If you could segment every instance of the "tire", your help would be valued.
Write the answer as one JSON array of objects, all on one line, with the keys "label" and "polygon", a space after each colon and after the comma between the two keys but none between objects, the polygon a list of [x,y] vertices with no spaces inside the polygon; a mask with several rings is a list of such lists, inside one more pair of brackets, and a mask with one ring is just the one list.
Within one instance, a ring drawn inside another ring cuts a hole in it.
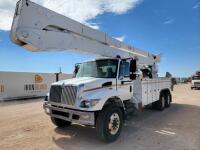
[{"label": "tire", "polygon": [[71,125],[71,122],[63,120],[57,118],[51,117],[51,119],[52,123],[58,127],[67,127]]},{"label": "tire", "polygon": [[163,111],[165,107],[165,96],[162,92],[160,95],[160,99],[158,101],[154,102],[153,106],[154,104],[154,108],[156,108],[158,110]]},{"label": "tire", "polygon": [[167,108],[171,106],[171,97],[170,93],[166,93],[165,96],[165,108]]},{"label": "tire", "polygon": [[[119,107],[112,105],[108,105],[98,114],[96,122],[96,128],[97,136],[103,141],[107,143],[110,143],[116,140],[119,136],[120,135],[123,124],[123,115],[122,111]],[[115,127],[112,126],[116,125],[115,126]]]}]

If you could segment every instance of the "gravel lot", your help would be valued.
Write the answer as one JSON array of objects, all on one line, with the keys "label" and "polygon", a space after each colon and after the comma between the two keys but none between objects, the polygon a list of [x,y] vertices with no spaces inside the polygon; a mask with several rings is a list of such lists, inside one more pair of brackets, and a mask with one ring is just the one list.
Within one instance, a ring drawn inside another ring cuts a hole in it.
[{"label": "gravel lot", "polygon": [[51,122],[48,116],[44,114],[42,106],[42,100],[38,99],[23,101],[1,102],[0,105],[0,150],[27,150],[32,149],[36,150],[40,149],[42,150],[51,149],[53,150],[58,149],[77,150],[81,149],[88,150],[100,149],[127,150],[200,150],[200,90],[190,90],[190,85],[176,85],[173,94],[173,103],[171,107],[162,112],[149,109],[145,109],[142,113],[132,116],[126,121],[119,139],[115,142],[110,144],[106,144],[98,140],[95,133],[96,129],[78,125],[74,125],[68,128],[60,129],[56,128]]}]

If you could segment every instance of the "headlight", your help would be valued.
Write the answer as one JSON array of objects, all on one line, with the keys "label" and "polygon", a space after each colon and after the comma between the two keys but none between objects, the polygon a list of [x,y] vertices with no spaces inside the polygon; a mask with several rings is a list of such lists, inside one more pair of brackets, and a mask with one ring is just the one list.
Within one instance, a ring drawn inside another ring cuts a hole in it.
[{"label": "headlight", "polygon": [[87,100],[82,100],[80,104],[80,107],[87,108],[93,107],[98,103],[100,99],[91,99]]}]

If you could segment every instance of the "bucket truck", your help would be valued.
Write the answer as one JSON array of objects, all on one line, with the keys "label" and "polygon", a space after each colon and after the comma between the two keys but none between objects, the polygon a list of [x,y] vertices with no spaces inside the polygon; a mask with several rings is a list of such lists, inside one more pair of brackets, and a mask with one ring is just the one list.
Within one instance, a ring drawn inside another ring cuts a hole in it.
[{"label": "bucket truck", "polygon": [[147,106],[151,105],[155,108],[161,110],[170,106],[171,101],[171,81],[167,78],[159,78],[158,73],[157,64],[160,60],[160,56],[152,54],[126,44],[115,39],[105,33],[95,30],[76,21],[52,11],[28,0],[21,0],[17,3],[10,35],[11,40],[16,44],[30,51],[34,52],[56,50],[72,50],[97,56],[96,60],[76,64],[74,72],[76,78],[61,81],[53,83],[48,96],[45,100],[43,106],[45,111],[50,117],[55,126],[62,127],[70,126],[72,123],[76,123],[95,127],[98,137],[105,142],[111,142],[116,140],[120,135],[124,121],[127,115],[134,111],[139,110]]}]

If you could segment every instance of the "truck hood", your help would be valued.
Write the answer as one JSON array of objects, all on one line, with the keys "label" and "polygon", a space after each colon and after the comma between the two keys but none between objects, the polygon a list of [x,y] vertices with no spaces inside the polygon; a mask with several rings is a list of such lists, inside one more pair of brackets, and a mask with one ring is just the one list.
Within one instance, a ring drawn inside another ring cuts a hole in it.
[{"label": "truck hood", "polygon": [[113,81],[113,79],[107,78],[108,79],[104,78],[100,78],[86,77],[78,77],[80,78],[75,78],[59,81],[52,84],[53,85],[66,85],[64,86],[71,85],[84,87],[84,90],[88,90],[90,89],[103,87],[103,85],[108,85],[106,84],[110,85]]}]

